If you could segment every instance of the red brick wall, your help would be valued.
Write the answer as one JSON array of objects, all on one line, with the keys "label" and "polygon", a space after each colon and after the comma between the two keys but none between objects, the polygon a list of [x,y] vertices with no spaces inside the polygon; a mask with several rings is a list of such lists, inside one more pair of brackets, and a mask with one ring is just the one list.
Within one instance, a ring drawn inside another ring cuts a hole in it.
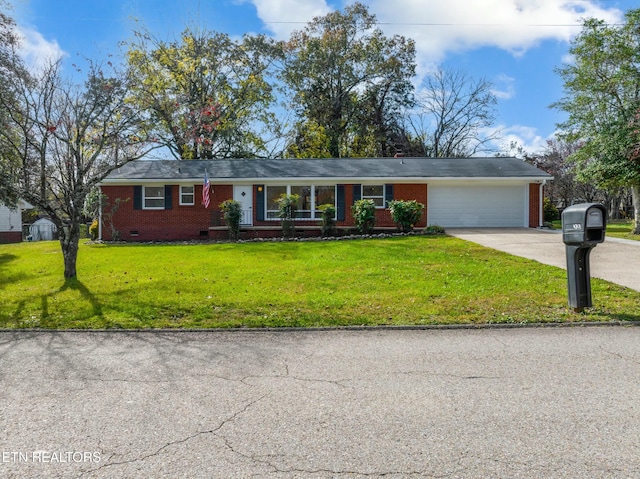
[{"label": "red brick wall", "polygon": [[537,228],[541,226],[540,221],[540,191],[541,189],[540,184],[529,184],[529,228]]},{"label": "red brick wall", "polygon": [[11,231],[9,232],[0,232],[0,242],[1,244],[12,243],[17,243],[22,242],[22,235],[21,231]]},{"label": "red brick wall", "polygon": [[[135,210],[133,202],[134,186],[102,186],[102,192],[108,196],[111,205],[116,197],[129,200],[122,203],[113,217],[114,227],[119,231],[121,240],[134,241],[204,239],[208,238],[212,212],[219,203],[232,196],[232,186],[217,186],[213,188],[214,192],[211,196],[211,203],[209,209],[205,209],[201,204],[202,194],[202,185],[195,185],[195,204],[191,206],[180,206],[179,186],[172,185],[172,210]],[[112,240],[111,229],[107,221],[103,220],[102,237],[106,240]],[[205,231],[206,235],[200,233]]]},{"label": "red brick wall", "polygon": [[[130,241],[209,239],[223,239],[228,237],[228,232],[224,230],[208,229],[212,226],[223,225],[219,204],[233,197],[233,185],[214,185],[212,188],[210,208],[206,209],[201,205],[202,185],[195,185],[195,206],[179,206],[179,185],[172,186],[172,210],[135,210],[133,202],[134,186],[103,186],[102,191],[109,199],[111,205],[117,197],[129,200],[121,204],[113,219],[114,226],[119,232],[121,240]],[[427,184],[396,184],[394,188],[394,199],[414,200],[427,205]],[[339,227],[354,227],[354,222],[351,209],[353,202],[353,185],[347,184],[345,188],[345,220],[337,222]],[[265,226],[274,227],[275,231],[257,230],[250,235],[265,237],[281,235],[279,221],[257,221],[254,217],[254,226]],[[376,212],[376,227],[395,227],[388,210],[379,208]],[[108,221],[103,219],[102,238],[108,241],[113,239]],[[320,226],[320,220],[296,221],[296,226]],[[426,210],[425,211],[417,227],[423,227],[427,225]],[[254,215],[257,210],[257,199],[254,193]]]}]

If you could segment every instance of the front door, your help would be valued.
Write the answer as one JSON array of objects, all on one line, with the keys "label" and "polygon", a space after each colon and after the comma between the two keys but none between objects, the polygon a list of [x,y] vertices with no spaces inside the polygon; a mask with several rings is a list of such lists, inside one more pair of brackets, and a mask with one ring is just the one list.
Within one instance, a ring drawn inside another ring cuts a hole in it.
[{"label": "front door", "polygon": [[241,205],[243,213],[240,223],[242,225],[253,225],[253,204],[252,185],[234,185],[233,196],[235,201],[239,202]]}]

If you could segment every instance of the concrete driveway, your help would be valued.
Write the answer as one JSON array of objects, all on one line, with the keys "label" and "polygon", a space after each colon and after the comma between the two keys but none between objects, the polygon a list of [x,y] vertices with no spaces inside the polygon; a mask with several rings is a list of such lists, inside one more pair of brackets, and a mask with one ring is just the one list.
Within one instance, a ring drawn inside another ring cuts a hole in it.
[{"label": "concrete driveway", "polygon": [[[474,229],[451,228],[446,230],[449,235],[465,240],[474,242],[487,247],[537,261],[541,263],[559,267],[566,269],[565,245],[562,240],[562,235],[559,231],[527,229],[480,228]],[[636,290],[640,291],[640,242],[607,237],[604,243],[598,245],[590,252],[590,264],[591,276],[603,279]]]}]

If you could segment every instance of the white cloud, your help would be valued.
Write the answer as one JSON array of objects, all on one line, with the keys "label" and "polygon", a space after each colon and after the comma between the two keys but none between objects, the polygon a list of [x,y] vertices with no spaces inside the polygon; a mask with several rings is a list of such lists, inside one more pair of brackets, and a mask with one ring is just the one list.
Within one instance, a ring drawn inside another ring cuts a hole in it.
[{"label": "white cloud", "polygon": [[547,146],[547,139],[539,135],[537,128],[523,125],[512,125],[510,126],[501,125],[487,129],[486,135],[498,133],[499,138],[492,145],[495,150],[514,156],[518,153],[512,146],[521,147],[526,153],[533,154],[541,151]]},{"label": "white cloud", "polygon": [[302,29],[310,21],[315,17],[319,16],[323,16],[329,13],[334,9],[328,5],[326,0],[244,0],[253,4],[256,8],[258,17],[263,21],[268,29],[273,33],[275,38],[282,40],[288,39],[293,31]]},{"label": "white cloud", "polygon": [[[445,59],[448,53],[470,51],[485,47],[495,47],[519,56],[546,40],[568,41],[579,32],[583,19],[594,17],[613,23],[623,21],[623,12],[615,8],[603,8],[594,0],[392,0],[358,0],[368,6],[387,35],[399,34],[416,41],[417,72],[419,80]],[[249,2],[255,6],[258,16],[277,39],[287,39],[293,30],[304,28],[304,24],[316,16],[321,16],[356,0],[236,0],[242,2]],[[515,91],[506,84],[504,89],[497,90],[498,98],[505,98],[513,95]]]},{"label": "white cloud", "polygon": [[600,18],[608,22],[620,22],[623,16],[622,12],[614,8],[602,8],[594,0],[485,0],[481,1],[459,0],[438,1],[434,0],[366,0],[371,12],[376,14],[378,20],[387,34],[400,34],[415,40],[419,65],[441,62],[449,52],[471,51],[483,47],[497,47],[518,56],[545,40],[569,41],[579,30],[583,19],[593,17]]},{"label": "white cloud", "polygon": [[18,27],[17,32],[20,38],[20,54],[28,68],[36,70],[40,70],[48,63],[68,55],[59,45],[57,41],[50,41],[46,39],[36,30],[30,28]]},{"label": "white cloud", "polygon": [[493,82],[495,88],[491,91],[495,96],[495,97],[501,100],[506,100],[510,99],[515,96],[516,93],[514,85],[516,79],[505,74],[499,74]]}]

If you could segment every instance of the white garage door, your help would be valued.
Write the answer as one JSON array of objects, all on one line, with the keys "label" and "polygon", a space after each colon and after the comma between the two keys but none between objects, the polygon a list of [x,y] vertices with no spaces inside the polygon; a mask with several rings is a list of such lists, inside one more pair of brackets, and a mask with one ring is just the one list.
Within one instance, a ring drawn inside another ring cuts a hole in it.
[{"label": "white garage door", "polygon": [[527,187],[523,185],[490,185],[484,186],[446,185],[448,186],[428,184],[428,224],[439,225],[445,227],[526,227],[525,222],[527,194]]}]

